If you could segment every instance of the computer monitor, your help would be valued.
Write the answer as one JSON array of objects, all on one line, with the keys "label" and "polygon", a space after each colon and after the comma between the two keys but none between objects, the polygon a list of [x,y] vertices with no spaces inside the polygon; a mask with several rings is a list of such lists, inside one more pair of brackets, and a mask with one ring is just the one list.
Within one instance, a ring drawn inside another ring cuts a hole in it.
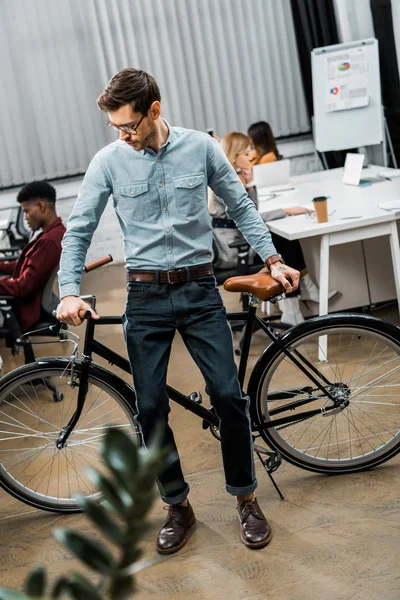
[{"label": "computer monitor", "polygon": [[253,176],[256,187],[260,188],[274,186],[287,183],[289,181],[290,173],[290,159],[284,159],[278,161],[253,166]]}]

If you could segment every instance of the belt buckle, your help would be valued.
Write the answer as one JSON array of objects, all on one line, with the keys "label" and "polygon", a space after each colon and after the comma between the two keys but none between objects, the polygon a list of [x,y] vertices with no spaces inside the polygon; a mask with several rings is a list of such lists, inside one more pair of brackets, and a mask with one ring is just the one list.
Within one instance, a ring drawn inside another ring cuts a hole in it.
[{"label": "belt buckle", "polygon": [[176,273],[178,276],[178,273],[186,270],[183,268],[179,268],[181,269],[176,269],[170,270],[166,272],[168,285],[169,284],[172,285],[176,283],[179,283],[179,279],[175,280],[176,281],[171,280],[171,273]]}]

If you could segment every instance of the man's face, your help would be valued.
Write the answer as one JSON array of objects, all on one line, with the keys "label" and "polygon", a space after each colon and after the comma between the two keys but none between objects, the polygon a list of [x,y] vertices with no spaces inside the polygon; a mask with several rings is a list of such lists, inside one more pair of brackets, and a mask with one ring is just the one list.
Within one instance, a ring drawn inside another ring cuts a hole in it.
[{"label": "man's face", "polygon": [[140,113],[134,112],[131,105],[127,104],[114,111],[108,113],[110,122],[117,126],[125,126],[135,128],[137,127],[137,132],[132,131],[128,132],[119,130],[119,138],[135,150],[138,151],[150,146],[156,136],[156,127],[153,113],[151,109],[144,115]]},{"label": "man's face", "polygon": [[34,232],[43,227],[44,219],[46,208],[46,203],[41,200],[31,200],[22,202],[21,204],[25,219],[28,225]]}]

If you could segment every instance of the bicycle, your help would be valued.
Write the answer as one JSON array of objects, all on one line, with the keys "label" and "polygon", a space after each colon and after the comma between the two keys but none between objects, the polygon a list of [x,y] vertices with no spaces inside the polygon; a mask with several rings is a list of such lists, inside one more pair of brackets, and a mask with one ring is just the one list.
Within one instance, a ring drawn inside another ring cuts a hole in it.
[{"label": "bicycle", "polygon": [[[390,322],[363,314],[342,313],[313,318],[280,334],[255,313],[261,301],[276,301],[283,292],[280,286],[264,269],[257,274],[230,278],[224,285],[226,290],[250,294],[248,311],[228,314],[228,321],[246,322],[238,376],[243,387],[254,325],[271,339],[251,372],[247,388],[255,452],[279,494],[283,497],[272,476],[284,459],[295,466],[314,472],[330,474],[356,472],[376,466],[395,456],[400,450],[400,329]],[[97,326],[122,324],[122,316],[105,316],[93,321],[89,312],[81,316],[87,319],[83,351],[80,359],[76,340],[71,358],[57,357],[37,358],[36,362],[16,369],[3,377],[0,382],[0,486],[13,496],[30,505],[41,509],[63,513],[80,512],[74,496],[77,492],[100,499],[86,472],[88,466],[102,469],[102,458],[98,451],[105,431],[109,427],[121,427],[140,443],[140,434],[135,419],[135,389],[113,372],[92,362],[92,355],[96,354],[130,374],[129,361],[94,338]],[[168,386],[168,397],[202,419],[203,426],[219,439],[218,418],[212,407],[205,408],[199,391],[186,395]],[[323,336],[328,354],[322,362],[317,359]],[[78,335],[62,330],[69,342]],[[52,328],[59,332],[63,324],[59,322]],[[95,306],[95,296],[85,298]]]}]

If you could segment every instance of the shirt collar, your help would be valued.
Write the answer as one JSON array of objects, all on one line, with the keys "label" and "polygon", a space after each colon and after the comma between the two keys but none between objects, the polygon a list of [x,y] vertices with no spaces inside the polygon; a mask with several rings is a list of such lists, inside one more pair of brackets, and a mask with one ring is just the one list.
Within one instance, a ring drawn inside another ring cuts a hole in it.
[{"label": "shirt collar", "polygon": [[[166,119],[162,118],[163,122],[167,126],[168,130],[168,136],[166,140],[162,146],[160,147],[160,151],[158,152],[165,152],[169,144],[170,144],[173,131],[170,125],[166,120]],[[150,148],[146,148],[140,151],[141,152],[143,156],[147,153],[154,155],[155,155],[155,152]]]},{"label": "shirt collar", "polygon": [[47,227],[42,230],[42,233],[46,233],[52,229],[62,224],[62,221],[60,217],[56,217]]}]

